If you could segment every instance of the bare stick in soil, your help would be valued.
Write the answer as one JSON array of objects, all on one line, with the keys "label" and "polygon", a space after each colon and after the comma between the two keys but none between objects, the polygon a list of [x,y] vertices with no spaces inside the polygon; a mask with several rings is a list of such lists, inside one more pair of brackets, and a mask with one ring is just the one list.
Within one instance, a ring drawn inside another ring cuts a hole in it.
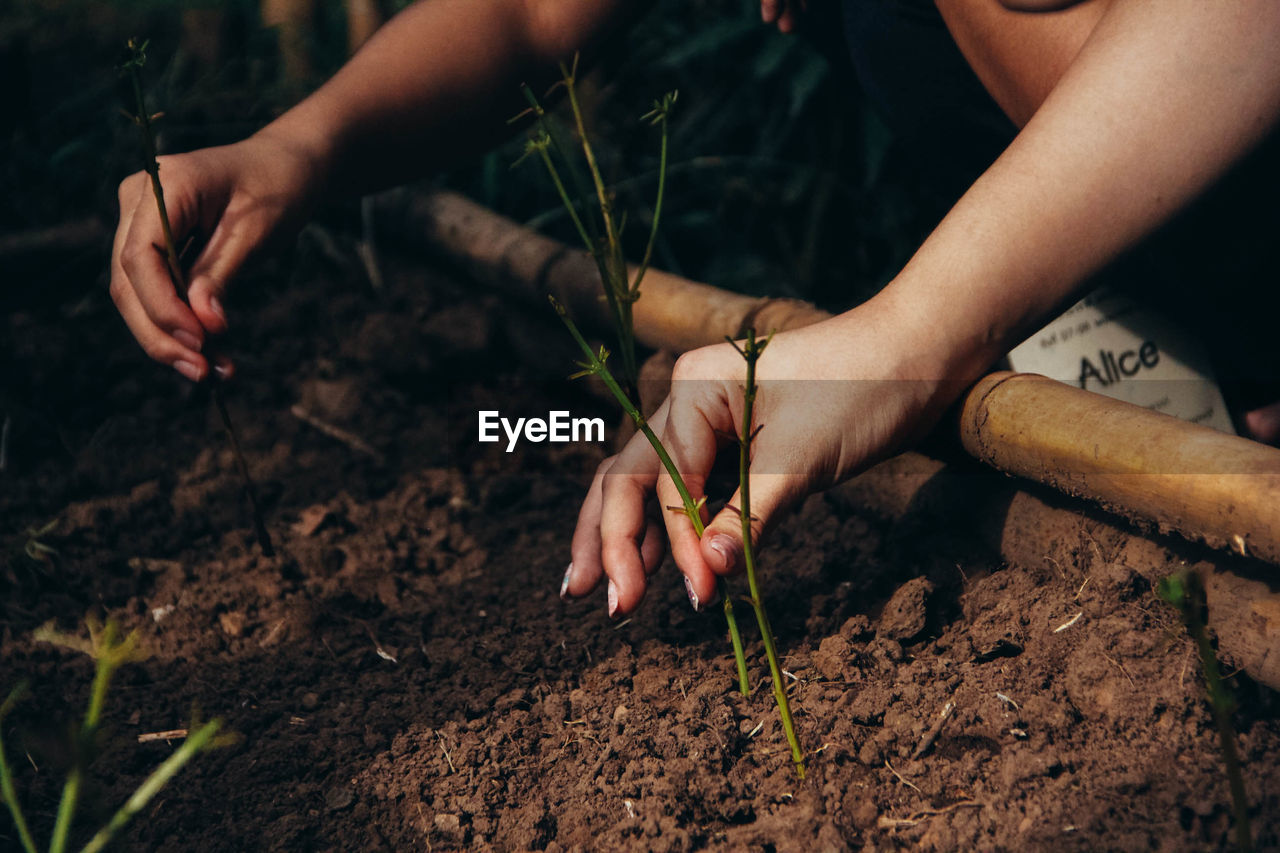
[{"label": "bare stick in soil", "polygon": [[1207,696],[1216,726],[1232,800],[1235,822],[1237,848],[1244,853],[1253,850],[1247,799],[1239,755],[1236,747],[1234,726],[1231,717],[1236,708],[1235,700],[1221,676],[1213,647],[1208,635],[1202,614],[1206,607],[1205,591],[1199,576],[1195,572],[1183,571],[1160,580],[1157,588],[1160,596],[1179,610],[1200,657]]},{"label": "bare stick in soil", "polygon": [[748,329],[743,347],[732,340],[728,341],[746,360],[746,379],[743,388],[744,405],[741,432],[738,437],[739,449],[739,492],[741,505],[738,510],[741,521],[745,571],[747,576],[751,603],[760,629],[771,674],[774,695],[797,774],[802,780],[805,776],[804,754],[799,744],[790,711],[789,702],[776,648],[776,644],[761,592],[756,569],[751,527],[749,466],[751,443],[762,427],[753,427],[753,408],[758,389],[755,378],[756,364],[770,340],[757,341],[754,329]]},{"label": "bare stick in soil", "polygon": [[[145,64],[147,42],[131,39],[127,45],[127,57],[120,67],[120,73],[128,75],[135,104],[131,118],[139,128],[145,156],[144,170],[148,173],[161,222],[164,244],[161,248],[173,283],[181,298],[186,299],[188,289],[178,250],[173,235],[161,184],[152,124],[161,114],[152,114],[147,111],[141,83],[141,67]],[[258,503],[256,491],[235,430],[218,385],[211,382],[211,395],[231,445],[243,483],[244,492],[250,506],[256,536],[264,555],[274,557],[274,549]]]},{"label": "bare stick in soil", "polygon": [[[549,297],[551,303],[587,358],[579,364],[583,369],[573,377],[591,375],[599,377],[652,446],[674,483],[681,497],[683,506],[677,509],[688,517],[697,535],[701,538],[705,529],[701,516],[701,510],[706,498],[695,501],[689,492],[678,469],[644,416],[626,394],[605,364],[609,352],[602,346],[598,352],[592,349],[560,303],[553,297]],[[744,695],[750,695],[750,685],[741,638],[734,614],[731,596],[724,594],[722,581],[722,596],[739,678],[739,690]]]}]

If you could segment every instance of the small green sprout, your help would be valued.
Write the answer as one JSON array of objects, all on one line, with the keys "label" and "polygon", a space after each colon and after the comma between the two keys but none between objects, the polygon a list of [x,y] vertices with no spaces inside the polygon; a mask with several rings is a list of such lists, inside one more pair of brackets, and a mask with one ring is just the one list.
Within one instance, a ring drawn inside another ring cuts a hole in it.
[{"label": "small green sprout", "polygon": [[[60,632],[50,624],[36,630],[35,639],[86,654],[95,660],[96,666],[86,715],[75,733],[72,765],[65,780],[49,847],[50,853],[65,853],[85,774],[95,754],[102,712],[112,677],[122,665],[147,659],[137,631],[121,636],[117,623],[87,619],[89,638]],[[234,740],[234,735],[219,735],[221,720],[200,721],[197,715],[188,729],[190,733],[179,748],[154,771],[82,849],[82,853],[96,853],[104,848],[150,801],[179,770],[198,754],[223,746]],[[8,808],[24,853],[37,853],[37,848],[22,810],[3,744],[3,721],[29,691],[25,681],[13,689],[0,707],[0,796]]]},{"label": "small green sprout", "polygon": [[1183,571],[1161,579],[1156,586],[1158,595],[1178,610],[1197,649],[1202,668],[1208,700],[1215,721],[1232,799],[1235,822],[1237,848],[1244,853],[1253,850],[1247,799],[1231,714],[1238,708],[1236,702],[1220,673],[1214,648],[1207,632],[1203,613],[1207,605],[1205,590],[1200,577],[1192,571]]}]

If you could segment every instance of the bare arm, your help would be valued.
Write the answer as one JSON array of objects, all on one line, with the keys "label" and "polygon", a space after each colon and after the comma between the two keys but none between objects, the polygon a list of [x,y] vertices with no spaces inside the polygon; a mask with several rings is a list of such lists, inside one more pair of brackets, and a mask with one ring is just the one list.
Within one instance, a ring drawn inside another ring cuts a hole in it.
[{"label": "bare arm", "polygon": [[174,232],[181,236],[199,229],[209,240],[191,269],[188,302],[180,299],[154,246],[162,242],[159,220],[142,172],[129,177],[119,186],[121,216],[113,249],[110,291],[120,313],[147,354],[195,381],[204,380],[211,369],[228,378],[233,366],[224,355],[212,365],[203,353],[206,335],[227,331],[222,297],[238,270],[270,241],[299,227],[313,201],[327,190],[361,194],[429,172],[455,157],[494,142],[506,129],[506,120],[523,107],[517,84],[555,76],[555,64],[600,39],[640,5],[632,0],[424,0],[391,20],[327,85],[258,133],[237,144],[161,158],[161,171]]},{"label": "bare arm", "polygon": [[970,377],[1016,342],[1093,273],[1168,219],[1217,178],[1273,128],[1280,109],[1280,5],[1268,0],[1244,0],[1224,4],[1185,0],[1113,0],[1063,76],[1006,152],[968,191],[884,294],[911,315],[938,318],[933,332],[943,335],[948,370]]},{"label": "bare arm", "polygon": [[364,192],[428,172],[459,155],[493,143],[503,132],[506,120],[525,107],[518,90],[520,82],[554,78],[557,61],[569,61],[575,51],[585,49],[616,28],[637,5],[627,0],[427,0],[410,7],[387,24],[337,75],[310,97],[263,131],[302,146],[330,168],[333,181],[341,189]]},{"label": "bare arm", "polygon": [[[757,422],[767,424],[753,446],[751,482],[755,537],[804,495],[847,478],[920,434],[964,387],[1066,300],[1096,271],[1162,223],[1209,185],[1274,127],[1280,108],[1280,4],[1270,0],[1112,0],[1109,6],[1084,4],[1056,15],[1095,14],[1097,20],[1047,54],[1015,36],[1009,56],[1058,65],[1048,76],[1009,74],[1010,92],[1028,106],[1025,127],[1005,153],[967,192],[891,284],[869,302],[830,321],[775,337],[760,365]],[[646,527],[644,507],[656,491],[658,505],[675,503],[673,487],[637,441],[598,474],[580,515],[564,594],[582,596],[607,574],[615,616],[634,610],[660,553]],[[696,495],[712,465],[719,435],[739,429],[742,359],[725,344],[693,351],[678,361],[671,395],[652,421]],[[740,518],[728,509],[711,520],[700,542],[682,514],[662,514],[674,556],[689,583],[691,603],[709,601],[716,576],[741,568]],[[995,8],[994,0],[938,0],[944,16],[962,6]],[[843,380],[842,384],[800,382],[795,379]]]}]

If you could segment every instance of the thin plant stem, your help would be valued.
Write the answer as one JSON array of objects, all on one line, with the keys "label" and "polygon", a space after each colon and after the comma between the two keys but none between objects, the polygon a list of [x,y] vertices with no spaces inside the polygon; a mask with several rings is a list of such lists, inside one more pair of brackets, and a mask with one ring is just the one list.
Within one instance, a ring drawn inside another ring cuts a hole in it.
[{"label": "thin plant stem", "polygon": [[561,63],[560,67],[583,153],[596,193],[605,230],[605,265],[608,270],[606,289],[613,288],[615,292],[615,310],[618,316],[618,331],[626,385],[633,391],[638,388],[638,367],[636,363],[632,317],[632,303],[635,297],[634,290],[627,283],[627,267],[610,195],[604,181],[587,131],[576,88],[576,79],[578,60],[576,55],[572,67]]},{"label": "thin plant stem", "polygon": [[[675,464],[644,416],[627,395],[605,364],[608,353],[603,347],[598,353],[589,345],[562,305],[553,297],[549,297],[552,305],[588,360],[582,364],[583,371],[575,376],[592,375],[599,377],[620,405],[647,439],[673,481],[682,500],[682,511],[689,519],[700,539],[706,528],[701,517],[701,509],[705,499],[694,501]],[[750,685],[742,642],[731,599],[723,579],[717,579],[718,590],[724,602],[724,611],[731,638],[739,680],[739,689],[743,695],[750,695]]]},{"label": "thin plant stem", "polygon": [[1201,614],[1206,604],[1205,590],[1199,576],[1193,572],[1184,571],[1161,580],[1158,586],[1159,595],[1179,610],[1200,658],[1207,696],[1217,731],[1230,791],[1235,819],[1236,845],[1240,853],[1250,853],[1253,849],[1247,798],[1231,715],[1237,706],[1220,674],[1216,656]]},{"label": "thin plant stem", "polygon": [[676,100],[676,93],[672,92],[659,101],[655,102],[655,109],[647,115],[652,117],[661,127],[661,139],[657,190],[653,217],[645,250],[635,278],[631,286],[632,301],[639,299],[641,283],[650,265],[658,233],[661,216],[664,206],[666,181],[668,172],[668,147],[669,133],[668,124],[670,110]]},{"label": "thin plant stem", "polygon": [[81,853],[97,853],[104,848],[118,832],[126,826],[131,819],[144,809],[153,797],[194,757],[209,746],[222,725],[221,721],[216,719],[206,723],[187,737],[176,751],[148,776],[110,820],[82,849]]},{"label": "thin plant stem", "polygon": [[27,686],[25,681],[12,690],[0,707],[0,794],[9,810],[16,830],[25,853],[37,853],[37,849],[21,808],[13,778],[5,753],[2,728],[4,719],[12,709],[26,694]]},{"label": "thin plant stem", "polygon": [[750,594],[750,599],[761,633],[770,670],[774,696],[778,707],[785,735],[790,747],[794,764],[799,778],[805,778],[804,755],[800,747],[793,723],[774,638],[757,578],[752,538],[750,504],[750,447],[757,431],[753,427],[753,409],[757,391],[755,379],[756,364],[768,341],[757,341],[754,329],[748,329],[744,348],[740,348],[730,339],[731,344],[742,354],[746,362],[746,380],[743,389],[744,404],[741,433],[739,437],[739,481],[740,503],[739,514],[741,519],[744,563]]},{"label": "thin plant stem", "polygon": [[132,651],[134,645],[131,639],[116,643],[116,625],[109,621],[103,629],[101,637],[92,639],[96,655],[95,677],[90,692],[90,698],[86,715],[76,737],[75,756],[63,787],[50,844],[50,853],[63,853],[77,806],[85,768],[89,762],[111,679],[115,671]]},{"label": "thin plant stem", "polygon": [[[144,170],[148,173],[162,228],[167,267],[176,290],[185,301],[188,296],[188,287],[172,232],[159,171],[152,121],[153,117],[147,110],[141,83],[141,67],[145,62],[145,42],[140,45],[134,39],[128,43],[129,57],[121,69],[129,74],[136,108],[133,118],[139,128],[145,156]],[[238,441],[237,434],[219,388],[216,383],[211,385],[211,395],[230,440],[251,510],[256,537],[265,556],[274,557],[274,549],[258,503],[255,487]]]}]

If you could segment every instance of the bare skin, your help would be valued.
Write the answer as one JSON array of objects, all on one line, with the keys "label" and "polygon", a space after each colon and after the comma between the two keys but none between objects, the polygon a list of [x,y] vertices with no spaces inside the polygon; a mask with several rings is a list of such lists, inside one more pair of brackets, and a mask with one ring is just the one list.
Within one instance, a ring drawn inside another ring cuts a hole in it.
[{"label": "bare skin", "polygon": [[[1005,153],[968,191],[892,283],[870,302],[816,326],[776,336],[759,366],[758,423],[764,423],[752,463],[753,535],[759,538],[787,509],[808,494],[847,478],[921,435],[965,386],[1074,294],[1083,281],[1194,198],[1273,127],[1280,110],[1280,5],[1270,0],[1237,0],[1228,6],[1195,0],[1095,0],[1043,16],[1010,11],[990,0],[939,0],[940,8],[968,59],[1023,130]],[[364,191],[422,172],[437,159],[495,138],[514,107],[515,84],[531,70],[545,69],[620,25],[634,5],[617,0],[427,0],[394,19],[331,83],[245,143],[161,160],[179,234],[197,225],[214,236],[194,268],[189,310],[176,296],[153,249],[159,228],[136,175],[121,185],[122,218],[113,255],[112,292],[129,327],[149,354],[198,380],[212,368],[200,351],[207,336],[227,328],[218,301],[244,260],[299,223],[320,191]],[[608,578],[610,612],[617,617],[636,609],[669,539],[676,562],[700,602],[712,600],[716,577],[739,570],[740,520],[729,510],[714,517],[700,542],[686,518],[653,507],[680,502],[642,439],[600,466],[579,516],[565,595],[584,596]],[[738,354],[726,345],[689,352],[677,362],[674,391],[652,421],[698,496],[723,433],[736,432],[743,366]],[[799,0],[762,0],[761,18],[785,31],[795,26]]]}]

